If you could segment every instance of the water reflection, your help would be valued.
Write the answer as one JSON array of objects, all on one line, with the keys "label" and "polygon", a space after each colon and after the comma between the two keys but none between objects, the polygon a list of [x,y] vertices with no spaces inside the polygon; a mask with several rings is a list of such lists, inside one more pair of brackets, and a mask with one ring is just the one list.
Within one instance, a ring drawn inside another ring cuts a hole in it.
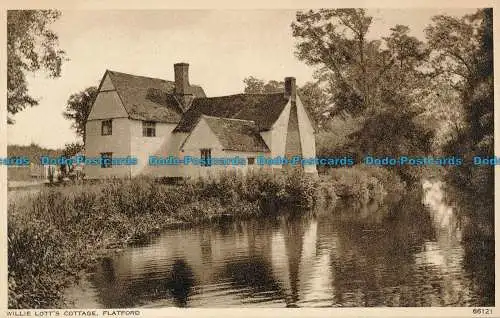
[{"label": "water reflection", "polygon": [[166,283],[166,287],[170,292],[173,298],[176,305],[180,307],[186,307],[188,301],[188,297],[191,292],[194,285],[193,273],[191,268],[189,266],[185,261],[181,259],[174,262],[170,276],[170,279]]},{"label": "water reflection", "polygon": [[274,277],[272,270],[272,265],[265,259],[261,256],[255,256],[227,263],[222,273],[221,277],[229,277],[231,286],[234,290],[238,290],[243,302],[258,302],[262,299],[269,301],[274,300],[281,300],[284,294],[283,290],[279,283]]},{"label": "water reflection", "polygon": [[[481,267],[470,260],[478,253],[462,242],[461,226],[439,192],[440,186],[424,185],[424,200],[419,193],[413,193],[395,204],[380,206],[376,204],[355,208],[348,206],[340,207],[315,218],[285,217],[272,220],[252,220],[168,231],[146,246],[129,248],[122,253],[105,259],[90,279],[93,292],[78,293],[93,298],[100,307],[162,307],[166,306],[189,307],[273,306],[288,307],[335,306],[339,307],[376,306],[484,306],[493,304],[494,286],[484,278],[493,275],[493,260]],[[493,248],[485,243],[483,247],[484,254],[491,255]]]}]

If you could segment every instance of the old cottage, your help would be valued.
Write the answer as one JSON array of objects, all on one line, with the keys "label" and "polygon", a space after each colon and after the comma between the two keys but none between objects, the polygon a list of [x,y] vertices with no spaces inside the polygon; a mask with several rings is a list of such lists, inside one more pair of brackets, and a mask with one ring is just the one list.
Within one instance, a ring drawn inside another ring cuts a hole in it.
[{"label": "old cottage", "polygon": [[[161,177],[189,177],[213,174],[222,169],[288,169],[290,165],[259,166],[255,160],[260,156],[274,158],[278,156],[290,157],[297,155],[307,158],[315,157],[315,142],[313,125],[297,93],[295,78],[285,77],[285,91],[281,93],[265,94],[241,94],[217,97],[207,97],[202,87],[189,84],[188,63],[176,63],[174,67],[175,81],[138,76],[107,70],[101,81],[98,94],[87,119],[85,144],[87,157],[111,158],[132,156],[137,158],[137,165],[86,165],[85,170],[86,178],[131,177],[143,174]],[[240,157],[247,161],[245,165],[234,166],[208,165],[150,165],[149,156],[182,158],[186,156],[206,159],[211,158]],[[306,173],[316,173],[316,166],[311,165],[302,167]]]}]

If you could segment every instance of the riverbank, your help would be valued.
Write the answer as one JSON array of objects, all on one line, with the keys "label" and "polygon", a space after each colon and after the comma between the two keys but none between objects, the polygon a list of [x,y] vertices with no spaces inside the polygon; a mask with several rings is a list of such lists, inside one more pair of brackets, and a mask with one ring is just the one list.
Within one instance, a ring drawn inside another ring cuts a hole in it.
[{"label": "riverbank", "polygon": [[176,185],[162,184],[152,179],[140,178],[129,180],[110,180],[97,183],[48,188],[30,196],[23,202],[10,202],[8,222],[9,288],[9,308],[45,308],[64,307],[63,289],[78,280],[79,274],[94,264],[102,251],[145,240],[167,228],[184,224],[193,224],[279,215],[284,207],[290,207],[289,213],[312,213],[314,207],[321,203],[333,206],[338,200],[350,198],[362,202],[384,197],[397,183],[385,169],[368,169],[347,168],[333,170],[327,175],[316,178],[296,173],[274,175],[266,173],[252,173],[246,176],[229,173],[216,178],[200,179]]}]

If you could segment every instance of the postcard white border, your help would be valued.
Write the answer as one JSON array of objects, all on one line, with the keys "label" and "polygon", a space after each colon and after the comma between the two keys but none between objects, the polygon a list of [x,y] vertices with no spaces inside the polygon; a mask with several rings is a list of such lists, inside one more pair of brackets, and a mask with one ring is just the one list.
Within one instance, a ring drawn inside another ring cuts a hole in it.
[{"label": "postcard white border", "polygon": [[[387,0],[369,1],[349,0],[343,1],[309,0],[274,1],[264,0],[240,1],[206,1],[202,0],[188,1],[177,1],[147,0],[135,1],[131,0],[113,1],[91,0],[29,0],[4,0],[0,5],[0,39],[1,43],[0,56],[0,90],[2,98],[0,104],[0,157],[5,157],[7,150],[7,133],[6,120],[7,116],[6,97],[6,58],[7,54],[6,43],[6,9],[29,9],[56,8],[62,10],[103,10],[124,9],[128,10],[149,9],[216,9],[220,10],[227,9],[295,9],[331,7],[399,8],[403,9],[432,8],[469,8],[492,7],[494,16],[494,47],[498,46],[499,40],[498,1],[471,0],[442,0],[438,1],[428,0]],[[346,308],[317,309],[313,308],[275,309],[271,308],[253,309],[245,308],[223,309],[201,309],[197,308],[187,309],[172,308],[154,309],[140,309],[142,317],[221,317],[225,316],[252,317],[277,317],[284,316],[289,318],[302,317],[402,317],[466,317],[481,316],[500,317],[499,301],[499,293],[495,291],[495,301],[496,307],[481,307],[485,308],[493,308],[493,315],[474,315],[471,307],[442,307]],[[0,166],[0,199],[1,223],[0,245],[2,249],[0,256],[0,271],[2,275],[0,281],[5,282],[0,290],[1,307],[0,311],[6,314],[7,308],[7,182],[7,172],[5,166]],[[495,67],[494,71],[495,81],[495,152],[498,156],[500,141],[500,132],[496,124],[500,122],[500,113],[498,109],[499,99],[499,72],[500,50],[495,50],[494,55]],[[495,251],[495,271],[498,267],[499,261],[500,244],[496,244]],[[499,218],[495,216],[495,242],[499,235],[498,226]],[[495,183],[500,184],[499,167],[495,167]],[[500,275],[495,274],[495,286],[499,287]],[[495,206],[495,215],[499,211],[500,203],[496,199]],[[495,191],[496,198],[500,193],[500,187],[496,186]]]}]

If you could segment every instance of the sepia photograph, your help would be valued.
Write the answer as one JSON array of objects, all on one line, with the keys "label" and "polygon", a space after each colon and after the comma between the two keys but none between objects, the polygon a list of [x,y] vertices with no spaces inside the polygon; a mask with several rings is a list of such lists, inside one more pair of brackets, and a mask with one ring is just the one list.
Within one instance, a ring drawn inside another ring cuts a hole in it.
[{"label": "sepia photograph", "polygon": [[[495,167],[500,161],[494,152],[494,125],[493,8],[382,8],[306,7],[298,9],[142,9],[5,9],[6,116],[1,125],[6,134],[5,155],[0,156],[0,168],[5,169],[8,312],[11,316],[35,316],[28,310],[88,309],[83,316],[148,315],[140,310],[178,308],[327,308],[340,315],[345,308],[398,307],[465,307],[468,315],[492,316],[495,305]],[[76,315],[74,310],[56,315]]]}]

